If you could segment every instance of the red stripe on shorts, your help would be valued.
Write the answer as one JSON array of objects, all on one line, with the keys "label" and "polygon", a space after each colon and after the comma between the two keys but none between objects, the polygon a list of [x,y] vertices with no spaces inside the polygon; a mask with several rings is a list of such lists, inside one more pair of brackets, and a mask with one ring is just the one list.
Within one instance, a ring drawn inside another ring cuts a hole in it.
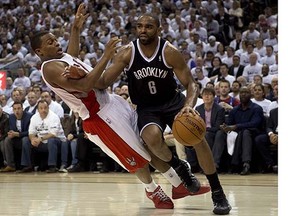
[{"label": "red stripe on shorts", "polygon": [[116,132],[109,127],[110,126],[98,116],[93,116],[95,117],[90,117],[90,118],[83,121],[83,127],[84,131],[93,135],[98,135],[102,141],[116,156],[122,164],[126,167],[129,172],[134,172],[139,168],[143,168],[146,163],[147,165],[148,161],[140,155],[125,142]]}]

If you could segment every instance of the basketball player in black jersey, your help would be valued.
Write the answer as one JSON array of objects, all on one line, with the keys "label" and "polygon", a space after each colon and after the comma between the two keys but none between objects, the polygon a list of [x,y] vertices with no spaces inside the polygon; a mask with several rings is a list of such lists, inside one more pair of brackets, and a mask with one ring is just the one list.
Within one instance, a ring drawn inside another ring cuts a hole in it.
[{"label": "basketball player in black jersey", "polygon": [[[161,30],[160,23],[158,17],[151,14],[145,14],[140,16],[136,24],[138,39],[119,50],[112,63],[102,75],[98,81],[98,85],[105,88],[112,84],[122,71],[125,71],[128,79],[129,92],[132,102],[137,105],[138,123],[140,134],[150,151],[164,161],[168,162],[176,171],[185,183],[189,190],[197,190],[197,185],[194,177],[187,162],[180,160],[170,151],[163,138],[163,132],[168,124],[172,129],[172,126],[175,116],[190,113],[194,115],[199,114],[193,108],[196,102],[199,90],[180,52],[172,45],[168,42],[160,38]],[[231,207],[228,202],[224,193],[217,174],[212,154],[207,142],[204,138],[195,148],[200,165],[204,172],[210,184],[212,191],[212,198],[214,205],[213,213],[217,214],[229,214]],[[186,97],[177,90],[177,86],[174,77],[174,73],[187,91]]]}]

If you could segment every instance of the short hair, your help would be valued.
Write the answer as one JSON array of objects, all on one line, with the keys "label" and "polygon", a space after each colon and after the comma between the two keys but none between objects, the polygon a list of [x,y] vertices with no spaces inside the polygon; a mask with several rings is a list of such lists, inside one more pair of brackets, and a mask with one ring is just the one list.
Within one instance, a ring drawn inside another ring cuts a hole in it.
[{"label": "short hair", "polygon": [[215,98],[216,93],[214,89],[215,88],[213,88],[206,87],[202,89],[202,94],[201,92],[202,96],[204,93],[211,93]]},{"label": "short hair", "polygon": [[142,18],[143,17],[147,16],[148,17],[152,17],[150,18],[154,19],[155,22],[157,27],[160,27],[160,22],[159,18],[156,14],[150,13],[146,13],[142,15],[140,15],[140,18],[139,16],[138,20]]},{"label": "short hair", "polygon": [[23,109],[23,105],[22,102],[19,102],[17,101],[13,103],[12,107],[14,107],[14,105],[20,104]]},{"label": "short hair", "polygon": [[206,83],[206,88],[207,86],[207,85],[211,84],[214,88],[215,85],[214,82],[210,81]]},{"label": "short hair", "polygon": [[232,83],[232,85],[235,83],[237,83],[241,89],[242,86],[240,82],[236,80],[235,79]]},{"label": "short hair", "polygon": [[223,66],[224,66],[228,69],[229,69],[228,65],[226,63],[222,63],[221,62],[220,67]]},{"label": "short hair", "polygon": [[36,84],[35,83],[32,87],[32,91],[35,89],[40,89],[40,92],[42,92],[42,90],[41,86],[40,86]]},{"label": "short hair", "polygon": [[37,106],[37,110],[38,108],[40,103],[46,103],[49,108],[49,105],[47,101],[42,99],[38,101]]},{"label": "short hair", "polygon": [[48,31],[39,31],[35,33],[30,37],[30,43],[31,47],[34,51],[39,48],[40,48],[42,43],[41,38],[43,36],[49,33]]},{"label": "short hair", "polygon": [[230,82],[229,81],[225,79],[222,79],[218,82],[223,83],[227,83],[230,89]]}]

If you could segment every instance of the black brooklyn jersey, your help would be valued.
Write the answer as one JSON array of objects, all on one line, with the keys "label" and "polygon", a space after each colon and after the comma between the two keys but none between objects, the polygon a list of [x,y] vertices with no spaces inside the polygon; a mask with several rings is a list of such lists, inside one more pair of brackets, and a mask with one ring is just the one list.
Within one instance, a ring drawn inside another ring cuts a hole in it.
[{"label": "black brooklyn jersey", "polygon": [[174,74],[173,69],[166,66],[164,62],[165,61],[164,54],[164,49],[166,46],[166,40],[158,38],[160,42],[158,45],[155,52],[151,58],[147,58],[141,51],[140,46],[138,40],[133,42],[132,54],[130,63],[130,67],[126,71],[128,79],[128,83],[129,93],[131,98],[131,102],[139,106],[159,105],[170,100],[175,96],[177,88],[177,84],[174,78]]}]

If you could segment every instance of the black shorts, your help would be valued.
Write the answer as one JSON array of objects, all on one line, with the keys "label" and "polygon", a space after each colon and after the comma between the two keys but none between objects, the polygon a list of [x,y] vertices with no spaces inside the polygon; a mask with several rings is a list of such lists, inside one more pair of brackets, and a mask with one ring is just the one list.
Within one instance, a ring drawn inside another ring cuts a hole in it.
[{"label": "black shorts", "polygon": [[171,129],[175,117],[178,112],[183,108],[185,101],[185,96],[180,92],[178,92],[174,97],[174,98],[167,102],[162,105],[154,106],[149,106],[143,107],[137,106],[138,120],[138,126],[140,134],[141,135],[142,134],[142,130],[147,126],[151,124],[155,124],[159,126],[159,127],[163,132],[165,129],[167,124]]}]

